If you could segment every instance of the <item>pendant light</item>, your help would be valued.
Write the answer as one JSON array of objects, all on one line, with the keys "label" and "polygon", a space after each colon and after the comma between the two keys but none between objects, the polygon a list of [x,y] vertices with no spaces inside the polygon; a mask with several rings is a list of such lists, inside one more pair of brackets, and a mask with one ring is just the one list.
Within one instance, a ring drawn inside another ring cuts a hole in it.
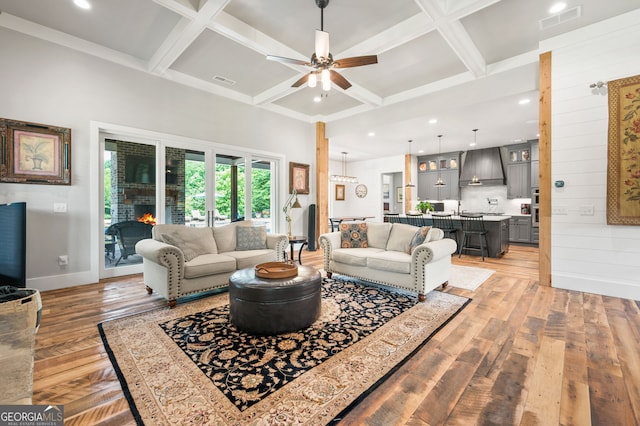
[{"label": "pendant light", "polygon": [[[411,188],[415,187],[411,180],[411,175],[410,173],[408,183],[404,186],[407,188]],[[409,146],[409,157],[411,157],[412,153],[411,146],[412,140],[408,140]]]},{"label": "pendant light", "polygon": [[[437,180],[434,185],[436,187],[442,187],[446,186],[446,185],[442,179],[440,171],[440,168],[438,168],[438,175]],[[438,134],[439,142],[439,147],[438,154],[440,157],[441,151],[441,139],[443,135],[441,133],[439,136]]]},{"label": "pendant light", "polygon": [[342,175],[332,175],[329,180],[333,182],[348,183],[358,183],[358,177],[348,176],[347,173],[347,165],[346,158],[347,152],[342,152]]},{"label": "pendant light", "polygon": [[[477,161],[474,161],[474,175],[472,179],[469,183],[468,185],[473,186],[478,186],[482,185],[482,184],[477,176],[476,171],[477,173]],[[477,129],[473,129],[474,135],[474,150],[475,150],[477,143],[477,133],[478,129],[476,128]]]}]

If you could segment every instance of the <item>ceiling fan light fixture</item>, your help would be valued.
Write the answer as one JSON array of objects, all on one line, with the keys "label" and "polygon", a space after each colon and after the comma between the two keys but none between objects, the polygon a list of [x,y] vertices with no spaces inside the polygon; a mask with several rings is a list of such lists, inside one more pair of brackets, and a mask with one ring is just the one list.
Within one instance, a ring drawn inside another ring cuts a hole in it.
[{"label": "ceiling fan light fixture", "polygon": [[315,72],[311,72],[309,75],[308,80],[308,87],[313,88],[315,88],[317,84],[317,75]]},{"label": "ceiling fan light fixture", "polygon": [[316,30],[315,45],[315,49],[316,57],[319,62],[323,62],[329,58],[329,33],[321,30]]},{"label": "ceiling fan light fixture", "polygon": [[331,88],[331,75],[329,70],[324,68],[321,72],[322,89],[325,91],[329,91]]}]

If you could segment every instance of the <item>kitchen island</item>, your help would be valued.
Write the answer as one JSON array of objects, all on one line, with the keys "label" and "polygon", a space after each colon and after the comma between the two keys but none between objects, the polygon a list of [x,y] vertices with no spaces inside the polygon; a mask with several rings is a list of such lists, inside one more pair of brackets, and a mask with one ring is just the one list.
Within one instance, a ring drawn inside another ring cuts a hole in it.
[{"label": "kitchen island", "polygon": [[[485,227],[487,231],[488,257],[493,258],[497,258],[502,256],[509,251],[509,225],[511,216],[507,215],[483,215]],[[459,231],[452,235],[459,247],[462,240],[462,222],[466,218],[456,215],[452,215],[453,226]],[[424,213],[423,218],[426,226],[433,226],[432,216]],[[476,255],[480,252],[468,251],[463,250],[463,254]],[[399,216],[401,222],[406,223],[407,218],[404,214]],[[471,243],[476,243],[475,237]]]}]

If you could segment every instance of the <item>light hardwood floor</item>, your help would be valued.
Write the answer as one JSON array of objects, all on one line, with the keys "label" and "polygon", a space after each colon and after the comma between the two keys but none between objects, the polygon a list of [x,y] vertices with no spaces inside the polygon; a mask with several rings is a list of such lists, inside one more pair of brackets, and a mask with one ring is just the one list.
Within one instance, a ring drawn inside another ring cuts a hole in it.
[{"label": "light hardwood floor", "polygon": [[[454,264],[483,267],[497,270],[490,280],[474,292],[448,287],[444,291],[470,297],[474,300],[397,371],[351,411],[340,423],[346,425],[473,425],[629,425],[640,424],[640,311],[635,301],[538,286],[537,248],[512,246],[510,252],[501,259],[487,259],[485,263],[473,256],[453,257]],[[147,295],[140,274],[74,288],[43,292],[43,317],[36,341],[33,404],[65,404],[66,425],[116,425],[135,424],[98,333],[97,323],[151,309],[164,308],[166,302],[158,297]],[[322,251],[303,252],[303,263],[322,268]]]}]

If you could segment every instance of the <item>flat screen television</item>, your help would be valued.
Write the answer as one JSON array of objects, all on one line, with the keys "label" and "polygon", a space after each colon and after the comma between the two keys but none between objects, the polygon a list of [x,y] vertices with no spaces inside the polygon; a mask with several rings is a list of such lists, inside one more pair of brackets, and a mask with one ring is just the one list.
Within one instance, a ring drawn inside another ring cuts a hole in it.
[{"label": "flat screen television", "polygon": [[0,204],[0,286],[7,285],[22,288],[26,287],[26,202],[19,202],[8,204]]}]

